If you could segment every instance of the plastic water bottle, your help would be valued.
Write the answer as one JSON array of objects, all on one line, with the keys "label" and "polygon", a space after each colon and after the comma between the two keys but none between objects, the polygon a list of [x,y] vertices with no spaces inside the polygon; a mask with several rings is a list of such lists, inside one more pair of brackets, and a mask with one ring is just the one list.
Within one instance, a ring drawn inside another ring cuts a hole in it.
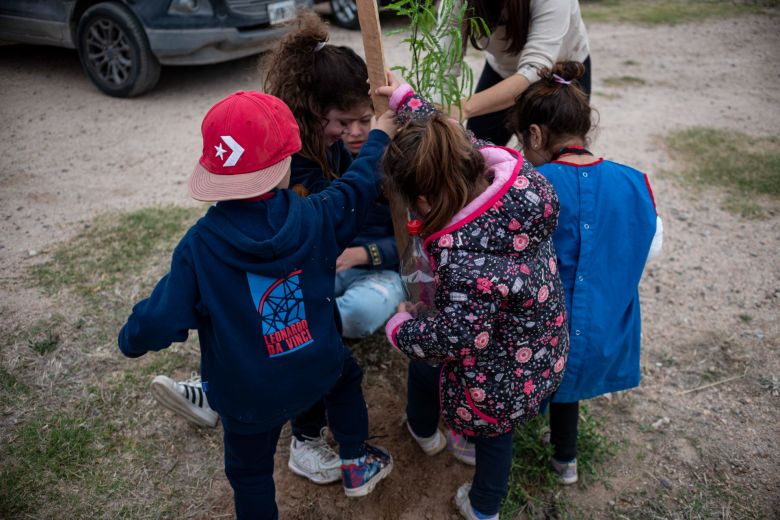
[{"label": "plastic water bottle", "polygon": [[434,302],[435,290],[434,273],[428,257],[423,248],[423,243],[420,233],[423,223],[419,220],[410,220],[407,224],[407,230],[410,236],[410,242],[405,255],[400,264],[400,275],[405,287],[407,299],[415,304],[420,304],[417,315],[426,315],[435,311]]}]

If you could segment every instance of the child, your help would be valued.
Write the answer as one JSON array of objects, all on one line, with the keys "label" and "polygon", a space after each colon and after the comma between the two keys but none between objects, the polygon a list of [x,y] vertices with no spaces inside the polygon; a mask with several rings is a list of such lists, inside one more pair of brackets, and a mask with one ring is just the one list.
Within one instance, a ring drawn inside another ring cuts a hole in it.
[{"label": "child", "polygon": [[[327,44],[328,32],[320,17],[313,13],[305,13],[298,20],[299,27],[285,36],[266,64],[265,91],[284,101],[291,109],[301,130],[303,142],[301,152],[293,155],[291,185],[300,194],[319,193],[346,172],[352,162],[352,153],[361,149],[366,120],[370,121],[373,111],[367,86],[368,76],[365,62],[351,48]],[[397,272],[398,257],[389,207],[385,202],[374,203],[360,226],[360,232],[336,260],[335,288],[336,300],[336,322],[344,338],[359,339],[371,335],[385,323],[403,298],[403,286]],[[289,465],[292,471],[317,483],[331,482],[340,479],[339,458],[330,455],[320,433],[326,425],[325,406],[319,403],[293,420]],[[348,137],[353,146],[349,150],[344,144]]]},{"label": "child", "polygon": [[563,380],[552,400],[550,410],[551,442],[556,450],[551,463],[565,485],[577,482],[576,448],[579,400],[638,386],[640,378],[639,356],[641,323],[638,286],[646,260],[661,250],[662,227],[647,176],[632,168],[598,158],[585,148],[592,123],[588,97],[577,85],[585,70],[581,63],[565,62],[540,72],[541,79],[519,97],[509,120],[511,128],[523,145],[526,156],[553,185],[561,201],[559,223],[553,237],[570,318],[571,350]]},{"label": "child", "polygon": [[[540,406],[559,385],[568,350],[565,308],[551,237],[557,222],[558,203],[554,190],[517,151],[495,146],[474,147],[464,130],[411,93],[409,86],[379,88],[380,93],[393,91],[390,103],[402,119],[411,119],[388,147],[383,164],[389,183],[423,219],[424,245],[432,261],[436,279],[435,317],[415,318],[412,305],[406,301],[385,328],[389,341],[412,359],[440,364],[440,399],[426,399],[409,406],[428,406],[426,425],[435,427],[440,411],[449,428],[473,439],[476,447],[476,470],[473,483],[460,486],[454,499],[464,518],[496,518],[507,489],[511,460],[513,427],[538,415]],[[434,432],[421,430],[410,414],[411,433],[422,438]]]},{"label": "child", "polygon": [[[287,33],[264,67],[268,72],[265,91],[283,100],[292,110],[302,134],[302,150],[292,156],[291,186],[301,195],[320,192],[345,173],[367,138],[373,113],[367,86],[368,75],[365,63],[351,48],[324,44],[328,37],[327,27],[315,13],[300,16],[297,29]],[[372,206],[361,225],[359,234],[336,259],[336,325],[344,338],[357,339],[369,336],[384,324],[403,298],[403,287],[397,271],[398,258],[388,204],[377,203]],[[324,403],[320,402],[293,419],[288,468],[318,485],[341,481],[340,459],[323,438],[326,420]],[[152,382],[152,391],[161,404],[200,425],[215,426],[218,415],[212,411],[197,379],[178,382],[160,374]]]},{"label": "child", "polygon": [[185,341],[189,330],[197,328],[201,347],[202,387],[224,425],[225,471],[234,491],[237,518],[278,518],[273,480],[273,456],[283,423],[324,397],[335,439],[339,442],[345,493],[349,496],[365,496],[392,470],[392,458],[385,450],[367,445],[367,412],[361,389],[362,372],[342,343],[333,321],[333,276],[337,254],[353,237],[377,194],[376,165],[395,127],[387,114],[380,118],[361,155],[346,174],[319,195],[303,199],[289,190],[291,155],[300,150],[300,132],[289,108],[274,96],[253,92],[237,92],[214,105],[202,123],[203,153],[191,177],[188,189],[196,200],[217,202],[187,233],[174,251],[170,272],[158,284],[149,298],[138,303],[119,334],[119,347],[126,356],[135,357],[167,347],[173,341]]}]

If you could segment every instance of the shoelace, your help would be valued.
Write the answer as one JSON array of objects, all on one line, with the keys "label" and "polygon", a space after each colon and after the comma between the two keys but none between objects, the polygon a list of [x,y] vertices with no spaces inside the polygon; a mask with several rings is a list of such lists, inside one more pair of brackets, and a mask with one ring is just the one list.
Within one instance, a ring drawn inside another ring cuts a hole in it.
[{"label": "shoelace", "polygon": [[192,386],[201,386],[201,375],[196,372],[191,372],[191,377],[179,383],[187,385]]},{"label": "shoelace", "polygon": [[327,443],[324,437],[324,431],[321,431],[320,437],[311,437],[303,436],[307,441],[307,446],[314,451],[325,460],[333,460],[339,457]]}]

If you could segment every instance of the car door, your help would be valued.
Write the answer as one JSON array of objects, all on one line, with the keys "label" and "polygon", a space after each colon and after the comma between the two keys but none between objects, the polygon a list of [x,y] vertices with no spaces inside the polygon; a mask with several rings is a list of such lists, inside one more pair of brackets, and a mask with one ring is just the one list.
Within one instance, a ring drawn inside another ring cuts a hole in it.
[{"label": "car door", "polygon": [[68,21],[75,2],[71,0],[3,0],[0,4],[0,39],[15,42],[73,47],[70,32],[68,28]]}]

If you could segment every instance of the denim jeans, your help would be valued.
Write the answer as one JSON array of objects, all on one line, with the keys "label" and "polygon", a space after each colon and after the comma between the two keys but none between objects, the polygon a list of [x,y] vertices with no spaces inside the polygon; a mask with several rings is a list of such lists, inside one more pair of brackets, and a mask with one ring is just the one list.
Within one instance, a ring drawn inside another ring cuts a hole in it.
[{"label": "denim jeans", "polygon": [[336,302],[341,319],[342,331],[342,336],[346,338],[363,338],[369,336],[382,326],[395,312],[398,305],[404,298],[404,290],[400,277],[397,272],[390,270],[374,270],[353,268],[336,274],[335,285]]},{"label": "denim jeans", "polygon": [[[352,268],[336,274],[335,290],[337,307],[340,315],[342,336],[349,338],[361,338],[369,336],[385,323],[395,311],[398,305],[404,298],[404,289],[398,273],[390,270],[373,270]],[[292,431],[296,438],[301,441],[306,437],[313,438],[318,436],[321,429],[327,425],[324,402],[319,402],[292,420]]]},{"label": "denim jeans", "polygon": [[[512,432],[493,437],[472,437],[468,439],[475,443],[476,468],[469,497],[473,507],[482,514],[491,515],[497,514],[508,489],[508,482],[512,459]],[[440,367],[431,366],[419,361],[410,361],[408,375],[408,390],[406,411],[409,425],[417,436],[426,437],[433,435],[437,429],[440,413],[439,386]]]},{"label": "denim jeans", "polygon": [[[238,434],[224,430],[225,473],[233,489],[236,513],[238,520],[247,519],[275,520],[279,517],[275,499],[275,487],[273,478],[274,456],[282,425],[268,431],[250,435]],[[351,356],[345,360],[341,376],[333,387],[324,397],[324,406],[327,410],[330,428],[335,440],[339,443],[339,456],[344,459],[358,458],[365,454],[365,441],[368,435],[368,414],[361,387],[363,372]]]}]

